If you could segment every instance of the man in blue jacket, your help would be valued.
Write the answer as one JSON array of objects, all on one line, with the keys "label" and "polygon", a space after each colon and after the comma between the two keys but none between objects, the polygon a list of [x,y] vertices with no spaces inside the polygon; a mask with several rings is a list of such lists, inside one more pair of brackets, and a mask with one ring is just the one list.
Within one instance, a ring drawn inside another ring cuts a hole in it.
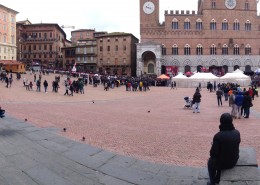
[{"label": "man in blue jacket", "polygon": [[238,115],[234,118],[236,118],[240,119],[241,117],[241,109],[243,104],[244,98],[244,96],[242,92],[240,92],[236,95],[235,99],[235,103],[237,110],[238,111],[236,111]]},{"label": "man in blue jacket", "polygon": [[219,183],[221,174],[221,170],[233,168],[236,164],[239,158],[239,145],[241,141],[240,136],[240,134],[238,130],[236,130],[232,122],[233,122],[232,116],[228,113],[225,113],[221,115],[220,120],[220,125],[219,127],[220,131],[214,136],[212,146],[210,152],[210,157],[208,161],[208,171],[210,180],[211,181],[206,184],[209,185],[214,185],[217,183]]}]

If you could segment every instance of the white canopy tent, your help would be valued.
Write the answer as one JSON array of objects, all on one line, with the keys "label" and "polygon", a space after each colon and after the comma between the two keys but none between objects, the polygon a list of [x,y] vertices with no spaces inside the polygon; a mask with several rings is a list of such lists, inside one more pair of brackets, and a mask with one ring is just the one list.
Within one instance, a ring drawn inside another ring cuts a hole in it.
[{"label": "white canopy tent", "polygon": [[244,74],[244,72],[242,70],[238,69],[237,69],[231,73],[240,73]]},{"label": "white canopy tent", "polygon": [[182,87],[183,88],[188,87],[188,77],[184,75],[181,73],[178,74],[178,75],[172,78],[172,82],[175,81],[176,82],[176,86],[178,87]]},{"label": "white canopy tent", "polygon": [[221,82],[223,82],[228,83],[228,82],[232,83],[236,83],[243,87],[248,86],[251,84],[251,78],[249,76],[245,75],[242,73],[227,73],[222,77],[220,78]]},{"label": "white canopy tent", "polygon": [[216,76],[211,73],[197,73],[193,75],[194,76],[189,77],[189,83],[188,87],[198,87],[199,85],[199,83],[201,83],[201,87],[206,87],[208,82],[209,82],[213,83],[215,80],[217,84],[219,81],[219,77]]}]

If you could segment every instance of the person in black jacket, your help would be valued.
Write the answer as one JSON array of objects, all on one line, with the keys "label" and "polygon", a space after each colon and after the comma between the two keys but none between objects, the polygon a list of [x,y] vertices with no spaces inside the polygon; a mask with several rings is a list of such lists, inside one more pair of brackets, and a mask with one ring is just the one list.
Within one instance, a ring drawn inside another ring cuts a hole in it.
[{"label": "person in black jacket", "polygon": [[211,185],[215,185],[215,183],[219,183],[221,174],[221,170],[233,168],[236,164],[238,160],[239,156],[239,145],[241,140],[240,138],[240,134],[238,130],[236,130],[232,122],[233,122],[232,116],[228,113],[225,113],[221,115],[220,120],[220,125],[219,127],[220,131],[216,134],[215,135],[213,139],[213,143],[210,152],[210,157],[208,161],[208,171],[210,180],[211,181],[206,184]]},{"label": "person in black jacket", "polygon": [[244,118],[249,118],[250,112],[250,108],[252,105],[252,97],[250,96],[248,91],[246,92],[245,93],[243,102],[244,114],[245,114]]},{"label": "person in black jacket", "polygon": [[193,96],[193,112],[194,114],[197,110],[197,113],[200,113],[200,109],[201,95],[199,89],[200,88],[197,88],[195,94]]}]

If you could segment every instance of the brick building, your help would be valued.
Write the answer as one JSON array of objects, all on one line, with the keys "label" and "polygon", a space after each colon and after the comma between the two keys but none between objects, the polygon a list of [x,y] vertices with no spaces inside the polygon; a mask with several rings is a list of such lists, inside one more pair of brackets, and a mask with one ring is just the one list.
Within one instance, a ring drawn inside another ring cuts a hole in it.
[{"label": "brick building", "polygon": [[0,4],[0,60],[16,60],[16,15],[19,13],[16,11],[11,9],[4,6]]},{"label": "brick building", "polygon": [[42,23],[36,24],[32,24],[28,21],[23,21],[17,22],[17,46],[18,50],[17,51],[18,59],[25,63],[27,66],[27,68],[35,64],[39,64],[41,67],[48,68],[62,68],[63,58],[61,48],[66,46],[70,44],[70,41],[66,40],[66,35],[62,28],[57,24]]},{"label": "brick building", "polygon": [[110,33],[100,36],[97,37],[98,53],[98,63],[99,73],[108,74],[125,75],[131,75],[135,76],[136,74],[136,45],[139,41],[135,36],[129,33],[120,33],[114,32],[116,33]]},{"label": "brick building", "polygon": [[72,69],[76,62],[76,66],[77,72],[88,72],[106,74],[129,75],[135,75],[136,69],[136,44],[140,41],[131,34],[127,33],[117,33],[97,32],[91,29],[81,29],[79,30],[72,31],[72,46],[70,47],[62,48],[64,56],[63,63],[64,67],[68,70]]},{"label": "brick building", "polygon": [[238,68],[244,71],[249,72],[260,67],[260,18],[257,14],[257,0],[225,0],[221,1],[213,0],[198,0],[198,11],[165,11],[164,15],[165,19],[163,23],[159,23],[159,8],[160,0],[140,0],[140,28],[141,42],[137,47],[137,75],[148,74],[154,74],[159,75],[162,73],[174,74],[178,72],[197,71],[205,70],[210,71],[218,75],[222,75],[227,72],[231,72]]}]

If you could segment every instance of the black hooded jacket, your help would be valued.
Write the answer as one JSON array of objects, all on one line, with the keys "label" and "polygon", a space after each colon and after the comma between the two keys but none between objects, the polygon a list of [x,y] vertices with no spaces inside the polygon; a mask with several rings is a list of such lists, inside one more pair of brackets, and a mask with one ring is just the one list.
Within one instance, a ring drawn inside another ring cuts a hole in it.
[{"label": "black hooded jacket", "polygon": [[216,159],[218,169],[226,169],[231,168],[235,166],[238,160],[239,156],[239,145],[241,140],[239,131],[234,128],[232,121],[233,121],[231,115],[228,113],[223,113],[220,119],[221,124],[219,125],[220,131],[215,135],[213,139],[213,143],[210,152],[210,157],[214,159]]}]

